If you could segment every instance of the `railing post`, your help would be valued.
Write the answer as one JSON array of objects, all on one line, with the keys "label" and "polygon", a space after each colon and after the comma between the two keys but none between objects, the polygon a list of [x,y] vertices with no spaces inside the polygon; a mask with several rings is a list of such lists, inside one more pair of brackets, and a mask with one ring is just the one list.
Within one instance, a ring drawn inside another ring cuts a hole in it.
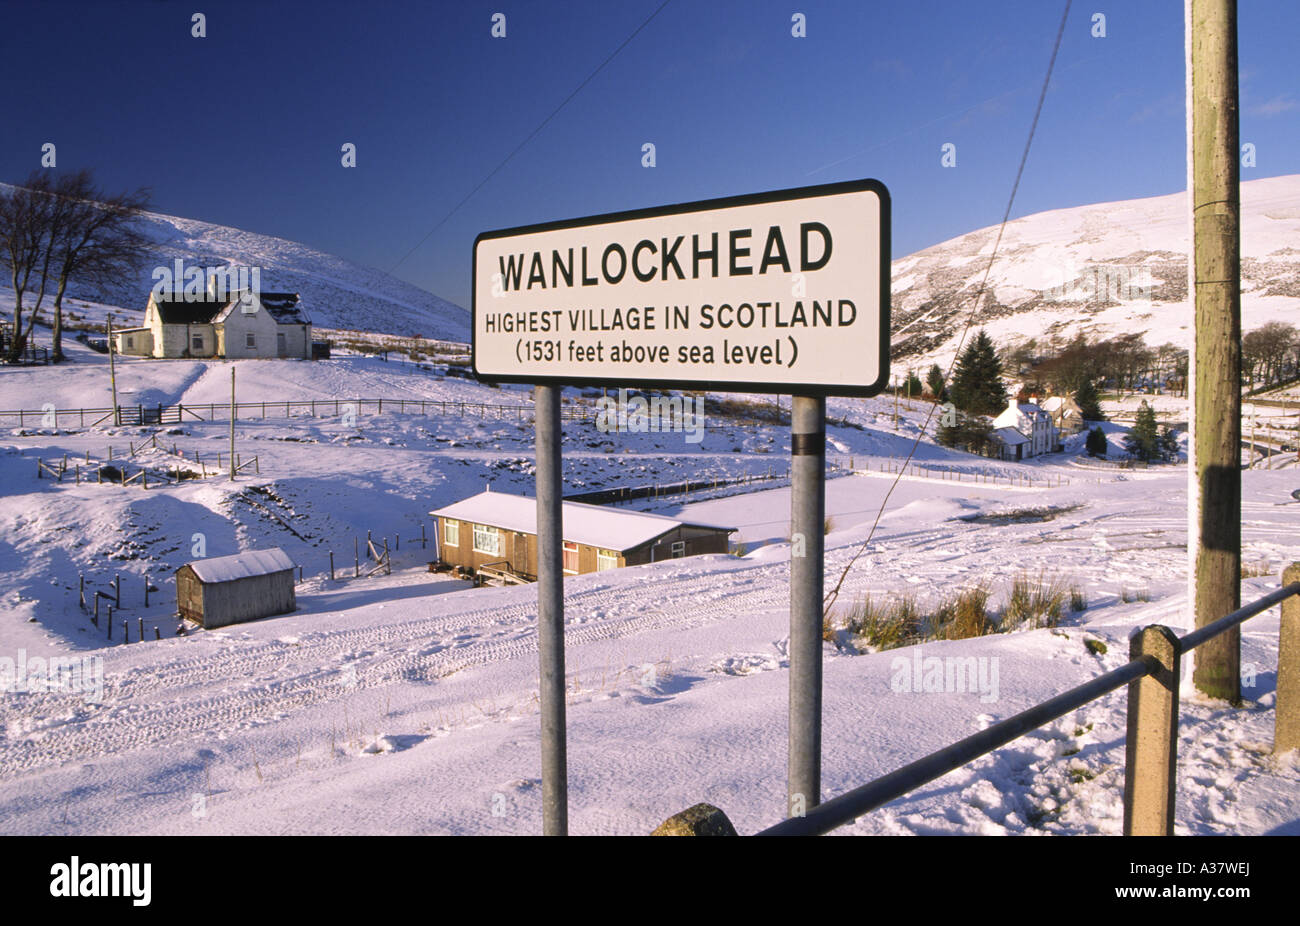
[{"label": "railing post", "polygon": [[1180,651],[1178,639],[1170,629],[1161,625],[1152,625],[1135,632],[1130,639],[1130,659],[1153,661],[1153,672],[1129,683],[1126,746],[1124,806],[1124,835],[1173,835],[1178,726]]},{"label": "railing post", "polygon": [[[1274,753],[1278,754],[1300,747],[1300,595],[1292,595],[1281,603],[1278,664],[1276,687]],[[1300,563],[1293,563],[1282,572],[1282,583],[1284,587],[1300,581]]]}]

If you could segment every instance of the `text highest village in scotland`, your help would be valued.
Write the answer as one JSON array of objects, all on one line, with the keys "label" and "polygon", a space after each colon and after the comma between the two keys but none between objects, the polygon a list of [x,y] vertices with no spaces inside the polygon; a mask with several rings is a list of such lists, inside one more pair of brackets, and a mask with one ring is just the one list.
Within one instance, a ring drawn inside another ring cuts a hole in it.
[{"label": "text highest village in scotland", "polygon": [[[726,233],[641,239],[630,250],[617,241],[605,245],[598,259],[589,246],[498,255],[498,270],[493,275],[493,295],[503,297],[516,293],[596,287],[619,285],[631,274],[640,283],[747,277],[814,272],[828,265],[834,252],[833,234],[824,223],[813,221],[800,224],[793,260],[780,225],[771,225],[763,235],[762,251],[757,255],[753,228],[734,229]],[[739,328],[848,327],[857,319],[857,307],[851,299],[797,300],[785,305],[775,300],[699,304],[694,324],[690,306],[567,307],[515,311],[482,306],[484,334],[628,331],[683,328]]]}]

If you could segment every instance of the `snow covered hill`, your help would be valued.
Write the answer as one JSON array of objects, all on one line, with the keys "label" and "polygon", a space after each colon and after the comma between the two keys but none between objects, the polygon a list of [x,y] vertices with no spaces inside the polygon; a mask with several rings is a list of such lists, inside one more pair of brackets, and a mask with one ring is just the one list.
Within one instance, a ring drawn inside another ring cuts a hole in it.
[{"label": "snow covered hill", "polygon": [[160,213],[147,213],[143,220],[144,231],[157,246],[154,255],[136,277],[106,284],[73,284],[69,295],[81,300],[143,312],[153,280],[154,267],[172,267],[176,259],[184,260],[184,267],[259,267],[263,290],[299,292],[316,327],[370,330],[393,334],[466,342],[469,338],[470,316],[465,309],[376,269],[367,267],[289,240]]},{"label": "snow covered hill", "polygon": [[[1059,336],[1067,340],[1080,331],[1095,339],[1140,331],[1152,347],[1169,342],[1185,348],[1190,342],[1186,256],[1189,238],[1186,194],[1099,204],[1034,214],[1008,223],[989,276],[987,290],[972,327],[984,326],[998,344]],[[993,225],[920,251],[892,263],[892,307],[894,355],[900,366],[922,369],[931,362],[948,363],[985,274],[998,229]],[[1293,321],[1300,316],[1300,174],[1241,183],[1243,325],[1247,331],[1273,320]]]}]

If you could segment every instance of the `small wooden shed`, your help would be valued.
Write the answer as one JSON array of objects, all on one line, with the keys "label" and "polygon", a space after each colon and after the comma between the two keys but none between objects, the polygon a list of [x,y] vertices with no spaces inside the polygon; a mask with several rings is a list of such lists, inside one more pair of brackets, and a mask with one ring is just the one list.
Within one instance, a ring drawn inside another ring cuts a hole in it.
[{"label": "small wooden shed", "polygon": [[294,611],[296,606],[293,562],[280,547],[225,556],[202,559],[183,565],[176,573],[177,604],[180,617],[194,621],[208,629]]}]

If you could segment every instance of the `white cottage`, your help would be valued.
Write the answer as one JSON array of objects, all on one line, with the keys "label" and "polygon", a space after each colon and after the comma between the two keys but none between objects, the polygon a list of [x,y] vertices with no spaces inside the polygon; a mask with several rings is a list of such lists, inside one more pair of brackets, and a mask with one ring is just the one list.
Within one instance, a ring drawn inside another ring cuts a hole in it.
[{"label": "white cottage", "polygon": [[114,330],[115,348],[120,354],[164,358],[226,357],[231,358],[294,358],[311,359],[311,323],[297,293],[244,292],[223,296],[206,293],[196,299],[159,298],[151,292],[142,327]]},{"label": "white cottage", "polygon": [[1060,433],[1071,434],[1079,433],[1086,429],[1086,424],[1083,418],[1082,411],[1076,401],[1068,396],[1054,396],[1046,399],[1042,404],[1042,408],[1051,415],[1054,423]]},{"label": "white cottage", "polygon": [[[994,434],[1001,440],[1003,457],[1010,459],[1022,459],[1054,451],[1058,444],[1058,432],[1051,415],[1036,404],[1028,402],[1018,402],[1014,397],[1006,409],[993,420]],[[1003,429],[1009,429],[1022,437],[1024,441],[1014,441]]]}]

